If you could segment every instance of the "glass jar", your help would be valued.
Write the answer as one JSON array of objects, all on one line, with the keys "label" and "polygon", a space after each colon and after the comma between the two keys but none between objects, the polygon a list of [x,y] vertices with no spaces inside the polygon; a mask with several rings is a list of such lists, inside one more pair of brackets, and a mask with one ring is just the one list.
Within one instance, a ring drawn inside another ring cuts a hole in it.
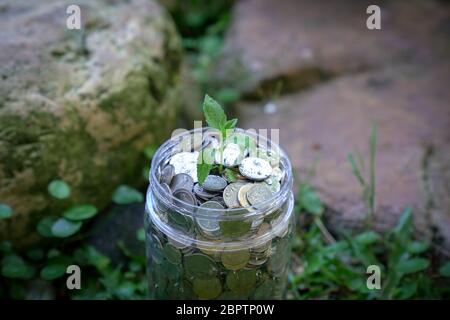
[{"label": "glass jar", "polygon": [[[210,209],[206,210],[176,198],[162,186],[159,180],[162,169],[186,141],[192,143],[192,150],[199,146],[197,136],[207,133],[207,127],[185,132],[165,142],[157,151],[153,158],[150,173],[150,183],[147,193],[145,218],[146,240],[147,270],[149,286],[149,295],[152,299],[283,299],[285,295],[294,228],[292,183],[293,179],[290,161],[284,151],[265,137],[236,129],[237,132],[244,132],[269,149],[274,150],[279,156],[278,166],[284,174],[278,191],[274,195],[255,206],[233,209]],[[210,226],[211,233],[205,233],[205,225]],[[203,227],[199,228],[199,222]]]}]

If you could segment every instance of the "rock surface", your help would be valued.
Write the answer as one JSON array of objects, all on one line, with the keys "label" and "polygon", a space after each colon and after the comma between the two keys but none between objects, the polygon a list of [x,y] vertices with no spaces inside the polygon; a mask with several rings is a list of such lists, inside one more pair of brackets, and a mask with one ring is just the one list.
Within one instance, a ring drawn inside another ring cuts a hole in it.
[{"label": "rock surface", "polygon": [[[269,93],[262,102],[243,101],[235,107],[240,126],[246,128],[280,128],[280,142],[289,153],[298,177],[303,180],[318,156],[316,172],[312,182],[330,209],[330,225],[360,225],[365,210],[361,197],[362,190],[353,174],[347,159],[348,154],[357,150],[368,160],[370,128],[376,122],[379,135],[376,168],[376,223],[382,229],[393,226],[406,206],[413,206],[417,230],[435,242],[450,249],[450,94],[448,87],[450,80],[450,53],[449,30],[450,12],[448,4],[432,1],[384,1],[379,4],[382,11],[382,31],[368,31],[365,26],[367,2],[346,1],[332,2],[247,0],[239,2],[234,11],[232,26],[228,34],[226,47],[255,76],[245,89],[251,92],[256,88],[274,80],[281,80],[288,88],[280,98],[273,97],[276,108],[264,109],[264,104],[271,98]],[[308,77],[322,74],[326,77]]]},{"label": "rock surface", "polygon": [[[361,220],[364,209],[361,199],[361,189],[354,176],[347,159],[348,153],[359,150],[368,164],[370,130],[375,122],[378,126],[378,141],[376,171],[376,203],[378,224],[391,227],[397,220],[403,208],[409,205],[414,207],[417,228],[430,235],[430,227],[436,227],[450,241],[449,227],[450,223],[448,150],[450,146],[450,93],[444,84],[449,82],[450,67],[437,66],[431,71],[409,66],[355,76],[343,77],[305,92],[284,96],[276,101],[277,112],[273,114],[264,114],[261,104],[252,103],[239,105],[240,124],[247,128],[280,128],[280,143],[287,149],[299,178],[304,178],[318,156],[320,157],[312,183],[317,188],[326,204],[337,213],[331,217],[334,223]],[[431,196],[434,200],[430,209]],[[384,83],[381,87],[376,83]]]},{"label": "rock surface", "polygon": [[[179,97],[178,81],[181,56],[181,43],[173,24],[163,9],[153,0],[111,1],[77,1],[81,8],[82,30],[67,30],[66,25],[66,7],[73,2],[60,0],[40,1],[8,1],[0,3],[0,78],[0,202],[10,205],[15,213],[11,219],[0,221],[0,238],[12,240],[19,244],[34,241],[33,233],[36,222],[42,215],[58,214],[71,203],[91,203],[101,208],[107,204],[115,187],[121,183],[135,184],[139,180],[145,159],[141,150],[147,145],[160,141],[169,135],[174,123]],[[72,186],[72,194],[69,200],[52,200],[47,191],[47,184],[54,178],[63,179]]]},{"label": "rock surface", "polygon": [[[437,52],[441,51],[443,58],[447,52],[442,50],[448,47],[450,11],[438,1],[378,1],[381,11],[381,30],[369,30],[366,26],[366,20],[369,16],[365,11],[372,2],[367,0],[359,1],[346,0],[340,1],[281,0],[277,1],[265,0],[239,0],[233,9],[232,22],[225,40],[223,57],[214,73],[215,77],[231,85],[237,85],[243,92],[252,92],[266,82],[283,81],[284,91],[293,91],[345,73],[359,72],[405,61],[435,57]],[[236,78],[245,80],[235,81]],[[440,37],[440,41],[435,40]]]}]

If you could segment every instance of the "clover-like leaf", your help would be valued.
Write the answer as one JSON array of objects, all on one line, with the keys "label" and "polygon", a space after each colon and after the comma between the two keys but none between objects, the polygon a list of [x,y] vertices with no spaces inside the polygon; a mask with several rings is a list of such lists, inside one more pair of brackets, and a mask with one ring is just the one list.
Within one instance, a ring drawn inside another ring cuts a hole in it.
[{"label": "clover-like leaf", "polygon": [[4,277],[9,278],[24,279],[28,279],[32,277],[34,272],[33,268],[27,264],[25,260],[21,257],[15,254],[11,254],[4,257],[2,261],[2,267],[1,272]]},{"label": "clover-like leaf", "polygon": [[450,277],[450,261],[448,261],[442,265],[439,269],[439,273],[443,276],[446,277]]},{"label": "clover-like leaf", "polygon": [[78,222],[71,221],[65,218],[60,218],[52,225],[51,230],[52,235],[56,237],[63,238],[69,237],[73,235],[79,231],[82,225],[82,222],[78,221]]},{"label": "clover-like leaf", "polygon": [[71,192],[70,186],[64,181],[62,180],[53,180],[48,186],[48,192],[55,198],[60,199],[64,199],[69,197]]},{"label": "clover-like leaf", "polygon": [[11,217],[13,212],[10,206],[6,205],[7,204],[0,203],[0,219],[10,218]]},{"label": "clover-like leaf", "polygon": [[425,269],[429,266],[429,260],[422,258],[412,258],[414,259],[405,260],[401,260],[398,264],[396,269],[399,273],[404,274],[408,274],[415,273],[421,271]]},{"label": "clover-like leaf", "polygon": [[68,219],[74,221],[80,221],[89,219],[96,215],[98,211],[96,207],[92,205],[88,204],[84,204],[86,205],[79,205],[73,206],[69,208],[63,212],[63,216]]},{"label": "clover-like leaf", "polygon": [[127,204],[139,202],[143,202],[144,198],[141,192],[129,186],[125,185],[120,185],[115,191],[113,194],[112,200],[117,204]]},{"label": "clover-like leaf", "polygon": [[40,220],[37,225],[37,227],[36,229],[39,234],[44,237],[53,237],[52,231],[51,230],[53,225],[56,221],[59,218],[50,216],[49,217],[45,217]]},{"label": "clover-like leaf", "polygon": [[53,263],[55,264],[51,264],[47,265],[41,270],[40,275],[42,279],[47,280],[53,280],[61,277],[66,273],[67,265],[59,263]]}]

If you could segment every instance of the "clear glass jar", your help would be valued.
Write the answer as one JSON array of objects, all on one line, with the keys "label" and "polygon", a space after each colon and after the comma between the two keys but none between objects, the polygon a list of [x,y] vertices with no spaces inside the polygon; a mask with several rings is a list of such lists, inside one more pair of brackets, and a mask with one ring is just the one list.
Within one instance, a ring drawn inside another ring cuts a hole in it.
[{"label": "clear glass jar", "polygon": [[[147,270],[149,286],[149,297],[153,299],[284,299],[291,252],[291,245],[295,227],[293,212],[294,201],[291,189],[293,179],[290,161],[283,150],[264,137],[246,132],[263,145],[279,154],[279,167],[284,173],[279,191],[271,198],[260,203],[256,206],[234,209],[210,209],[206,212],[199,207],[175,198],[163,188],[159,181],[160,172],[180,146],[180,141],[196,141],[192,137],[206,133],[207,127],[186,132],[165,142],[157,151],[152,161],[150,173],[150,184],[147,192],[145,220],[146,239]],[[204,228],[198,228],[199,221],[204,225],[210,225],[217,231],[213,234],[204,234]],[[245,132],[240,129],[235,129],[239,132]]]}]

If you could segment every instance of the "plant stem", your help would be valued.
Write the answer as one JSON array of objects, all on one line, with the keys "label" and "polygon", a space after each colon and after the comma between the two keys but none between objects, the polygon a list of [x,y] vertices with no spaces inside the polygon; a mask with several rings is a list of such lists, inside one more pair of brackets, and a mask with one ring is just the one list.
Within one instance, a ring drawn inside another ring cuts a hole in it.
[{"label": "plant stem", "polygon": [[320,218],[315,218],[314,221],[318,228],[319,228],[325,239],[328,244],[332,244],[336,242],[336,241],[329,231],[328,230],[323,223]]}]

